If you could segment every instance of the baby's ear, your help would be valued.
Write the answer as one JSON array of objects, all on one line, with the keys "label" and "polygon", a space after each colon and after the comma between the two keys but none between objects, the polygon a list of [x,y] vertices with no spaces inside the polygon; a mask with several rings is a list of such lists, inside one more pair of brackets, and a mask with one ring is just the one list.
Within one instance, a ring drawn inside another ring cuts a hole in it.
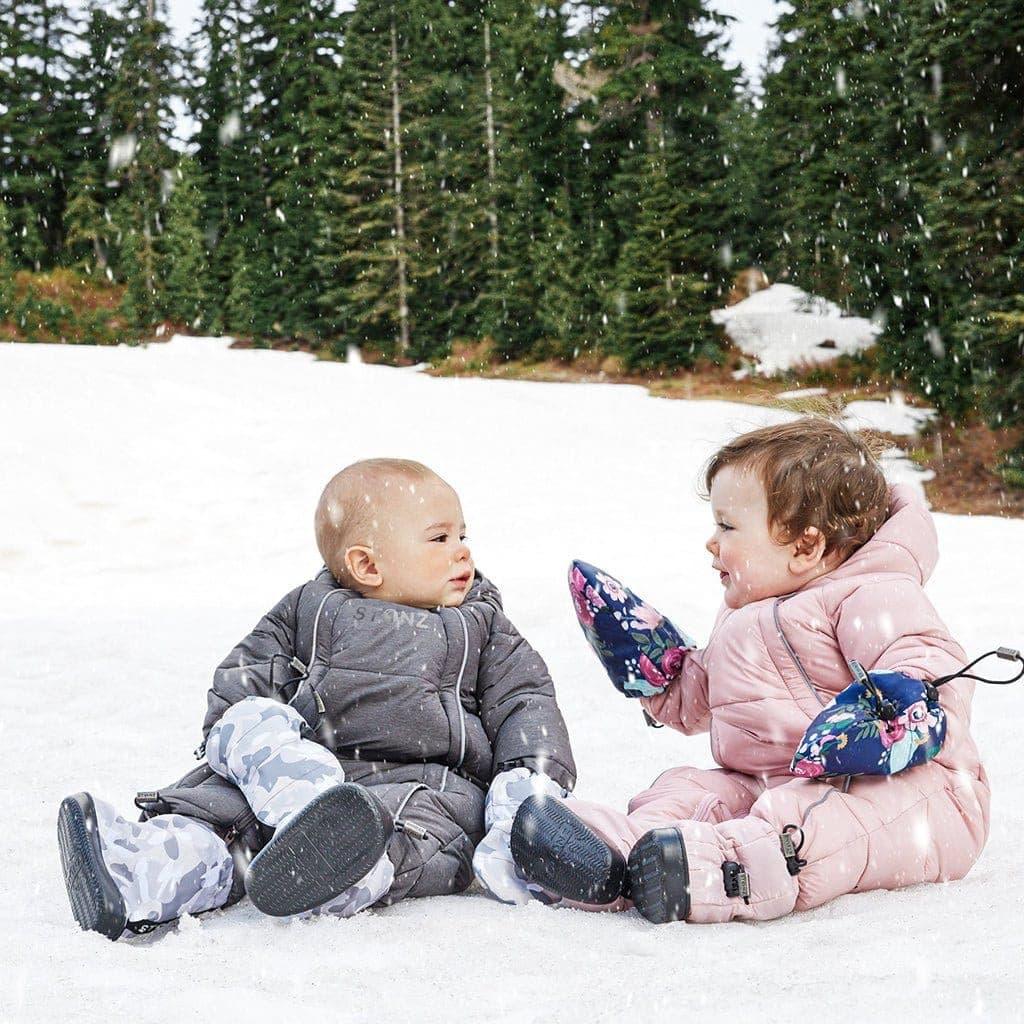
[{"label": "baby's ear", "polygon": [[816,566],[824,556],[826,541],[824,534],[817,528],[812,526],[807,528],[793,543],[793,552],[790,562],[790,567],[797,573],[804,572]]},{"label": "baby's ear", "polygon": [[383,583],[382,575],[376,565],[373,550],[368,547],[360,545],[349,547],[345,553],[345,564],[349,575],[359,587],[374,588],[378,587]]}]

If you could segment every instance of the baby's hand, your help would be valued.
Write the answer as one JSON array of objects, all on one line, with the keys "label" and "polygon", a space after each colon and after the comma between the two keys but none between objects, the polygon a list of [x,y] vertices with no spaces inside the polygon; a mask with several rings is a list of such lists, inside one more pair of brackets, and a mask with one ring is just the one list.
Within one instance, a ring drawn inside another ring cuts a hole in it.
[{"label": "baby's hand", "polygon": [[850,661],[855,680],[825,706],[807,729],[792,759],[790,769],[794,775],[806,778],[824,778],[857,775],[891,775],[926,762],[936,756],[945,740],[946,716],[935,685],[897,671],[865,671],[857,661]]},{"label": "baby's hand", "polygon": [[473,866],[475,877],[488,892],[503,903],[527,904],[539,888],[522,877],[513,861],[510,849],[510,834],[513,820],[520,805],[528,796],[541,794],[561,799],[567,799],[569,794],[546,775],[521,767],[501,772],[495,777],[487,794],[485,806],[485,826],[488,831],[474,853]]},{"label": "baby's hand", "polygon": [[614,686],[627,697],[649,697],[660,693],[681,673],[686,651],[697,647],[693,640],[675,627],[673,623],[610,575],[585,562],[574,560],[569,570],[569,586],[578,619],[588,641],[600,659]]}]

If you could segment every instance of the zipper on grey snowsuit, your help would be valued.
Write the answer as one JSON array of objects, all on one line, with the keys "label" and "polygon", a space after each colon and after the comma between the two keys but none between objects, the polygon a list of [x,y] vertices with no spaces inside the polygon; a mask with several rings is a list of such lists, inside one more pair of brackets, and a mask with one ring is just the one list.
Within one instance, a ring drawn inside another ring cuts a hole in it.
[{"label": "zipper on grey snowsuit", "polygon": [[468,658],[468,647],[469,643],[468,628],[464,617],[459,609],[455,609],[462,626],[464,645],[463,655],[456,684],[456,698],[460,724],[460,748],[458,761],[455,767],[461,769],[465,756],[467,739],[466,730],[465,711],[461,699],[461,689]]},{"label": "zipper on grey snowsuit", "polygon": [[[455,769],[461,768],[465,755],[467,739],[466,732],[465,713],[461,699],[461,689],[468,658],[468,647],[469,641],[468,628],[460,609],[454,609],[459,618],[463,633],[464,647],[461,663],[456,683],[456,699],[459,716],[460,728],[460,746],[458,760]],[[450,769],[449,766],[445,766],[439,790],[443,792],[446,786]]]},{"label": "zipper on grey snowsuit", "polygon": [[[317,643],[321,614],[326,603],[331,597],[343,593],[342,587],[328,591],[321,600],[318,606],[314,622],[310,653],[310,661],[308,666],[302,664],[301,660],[296,656],[292,658],[290,664],[302,673],[297,683],[308,679],[317,660]],[[310,686],[315,702],[318,713],[322,715],[326,713],[326,707],[320,694],[314,687]],[[296,633],[296,643],[299,637]]]}]

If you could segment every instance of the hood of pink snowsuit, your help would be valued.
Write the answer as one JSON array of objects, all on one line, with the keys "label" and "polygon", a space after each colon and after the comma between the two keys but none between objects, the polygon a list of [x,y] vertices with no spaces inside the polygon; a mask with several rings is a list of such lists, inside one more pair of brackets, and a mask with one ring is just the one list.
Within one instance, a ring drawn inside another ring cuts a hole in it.
[{"label": "hood of pink snowsuit", "polygon": [[[930,678],[959,669],[966,660],[961,646],[955,641],[922,590],[938,559],[937,536],[931,515],[912,487],[892,487],[889,517],[873,538],[833,571],[789,595],[757,601],[738,609],[722,608],[706,648],[692,656],[696,663],[679,683],[707,687],[703,699],[672,723],[690,733],[709,727],[715,760],[726,768],[762,776],[787,775],[791,757],[809,723],[828,702],[852,681],[847,659],[856,659],[867,669],[894,669],[919,678]],[[979,761],[968,730],[972,683],[959,680],[942,688],[942,702],[950,718],[946,743],[937,760],[976,773]],[[678,702],[658,697],[649,702],[657,714]]]}]

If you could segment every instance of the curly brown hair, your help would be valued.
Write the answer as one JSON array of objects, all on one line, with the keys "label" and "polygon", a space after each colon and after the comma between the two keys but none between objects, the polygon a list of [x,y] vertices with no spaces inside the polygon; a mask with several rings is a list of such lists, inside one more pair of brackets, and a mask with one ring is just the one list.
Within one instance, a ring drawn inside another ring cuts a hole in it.
[{"label": "curly brown hair", "polygon": [[787,423],[768,426],[742,434],[721,448],[710,460],[704,473],[705,497],[709,497],[713,479],[725,467],[732,466],[757,472],[764,486],[767,500],[769,524],[780,543],[793,543],[811,526],[820,530],[826,541],[824,555],[837,553],[843,561],[872,537],[888,516],[889,491],[877,459],[886,446],[885,440],[869,432],[854,432],[826,416],[808,415]]}]

